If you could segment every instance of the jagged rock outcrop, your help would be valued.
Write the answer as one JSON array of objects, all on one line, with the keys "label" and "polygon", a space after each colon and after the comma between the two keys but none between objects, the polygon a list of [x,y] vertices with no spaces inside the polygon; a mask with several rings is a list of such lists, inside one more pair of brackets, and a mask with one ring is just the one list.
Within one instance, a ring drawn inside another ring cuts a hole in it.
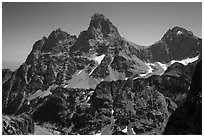
[{"label": "jagged rock outcrop", "polygon": [[[165,125],[167,119],[169,115],[168,109],[168,105],[163,95],[154,89],[148,86],[146,86],[141,89],[135,88],[139,86],[142,87],[142,83],[139,84],[138,82],[134,82],[130,85],[131,81],[119,81],[115,82],[103,82],[96,87],[92,96],[90,97],[84,93],[84,98],[79,95],[73,98],[73,95],[77,93],[81,94],[85,91],[76,91],[70,92],[69,90],[63,89],[61,90],[67,91],[62,93],[57,89],[53,95],[46,100],[44,102],[33,114],[34,119],[42,121],[48,121],[52,122],[54,121],[63,125],[62,123],[72,130],[70,130],[69,134],[95,134],[99,132],[112,134],[120,131],[130,124],[133,131],[137,134],[143,134],[147,132],[159,134],[163,129]],[[115,127],[119,127],[113,130],[111,129]],[[90,101],[85,99],[90,98]],[[49,115],[44,116],[45,113]],[[71,95],[72,99],[69,99]],[[81,100],[78,99],[82,98]]]},{"label": "jagged rock outcrop", "polygon": [[14,116],[2,115],[2,134],[5,135],[24,135],[33,134],[34,132],[34,122],[30,116],[28,115],[30,114],[19,114],[21,115]]},{"label": "jagged rock outcrop", "polygon": [[[186,66],[179,64],[174,64],[161,76],[152,76],[146,79],[140,78],[134,80],[130,79],[126,80],[121,80],[109,82],[104,81],[97,85],[97,87],[92,91],[93,95],[87,94],[91,92],[87,90],[78,91],[73,89],[71,90],[61,88],[61,90],[56,89],[51,97],[48,97],[40,107],[33,113],[38,120],[42,121],[53,121],[56,117],[59,124],[66,125],[69,130],[69,134],[117,134],[122,133],[124,128],[129,127],[129,131],[125,133],[144,134],[162,134],[166,125],[168,119],[178,106],[181,106],[185,102],[187,93],[191,83],[191,76],[194,71],[195,70],[189,69],[197,63]],[[52,114],[48,120],[49,116],[43,116],[44,113]],[[69,96],[74,96],[72,99],[68,99]],[[69,104],[74,100],[74,105]],[[54,108],[55,104],[57,109]],[[86,91],[86,94],[82,93]],[[77,96],[73,95],[77,93]]]},{"label": "jagged rock outcrop", "polygon": [[172,98],[170,99],[178,105],[179,105],[183,104],[186,98],[188,92],[190,88],[190,86],[196,63],[194,64],[190,64],[186,66],[183,65],[179,63],[175,63],[168,68],[162,76],[157,76],[155,75],[148,78],[147,79],[151,85],[155,85],[155,87],[156,89],[167,97]]},{"label": "jagged rock outcrop", "polygon": [[[121,40],[121,37],[116,27],[111,23],[109,19],[107,19],[104,15],[100,14],[97,13],[92,16],[91,19],[88,29],[85,31],[81,32],[79,36],[77,41],[73,47],[71,47],[70,52],[75,53],[77,52],[81,54],[83,53],[87,53],[92,54],[96,53],[99,55],[103,54],[107,54],[107,52],[112,52],[108,50],[113,50],[113,53],[114,53]],[[111,48],[113,49],[108,49]]]},{"label": "jagged rock outcrop", "polygon": [[190,90],[187,96],[187,98],[184,104],[176,109],[170,117],[169,119],[166,127],[164,133],[165,134],[173,135],[178,134],[182,135],[183,134],[194,134],[201,135],[202,133],[202,61],[200,61],[197,66],[195,72],[193,76]]},{"label": "jagged rock outcrop", "polygon": [[12,74],[12,71],[9,69],[3,69],[2,72],[2,84],[4,84],[7,80],[11,78]]}]

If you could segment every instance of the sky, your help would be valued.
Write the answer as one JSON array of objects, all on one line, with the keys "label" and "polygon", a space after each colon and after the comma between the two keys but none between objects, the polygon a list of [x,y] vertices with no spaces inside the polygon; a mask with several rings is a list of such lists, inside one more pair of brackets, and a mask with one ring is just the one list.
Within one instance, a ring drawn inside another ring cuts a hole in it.
[{"label": "sky", "polygon": [[31,52],[33,44],[44,36],[48,37],[53,30],[60,28],[70,34],[78,36],[80,32],[87,29],[89,25],[91,17],[94,13],[101,13],[109,19],[118,29],[121,36],[132,42],[146,46],[150,45],[161,39],[162,36],[170,29],[176,26],[182,27],[193,32],[198,37],[202,38],[202,3],[163,3],[147,3],[149,2],[141,3],[136,2],[128,3],[121,2],[113,3],[98,3],[100,2],[92,3],[89,2],[85,3],[69,3],[71,2],[63,3],[30,3],[32,2],[24,3],[19,3],[3,2],[2,7],[2,67],[4,68],[17,69],[26,59],[29,53]]}]

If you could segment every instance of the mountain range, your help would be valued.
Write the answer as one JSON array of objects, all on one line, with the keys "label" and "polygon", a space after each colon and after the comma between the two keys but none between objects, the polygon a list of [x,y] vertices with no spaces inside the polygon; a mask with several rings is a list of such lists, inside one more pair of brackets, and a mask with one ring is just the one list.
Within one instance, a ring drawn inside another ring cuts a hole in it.
[{"label": "mountain range", "polygon": [[[79,135],[100,134],[104,135],[135,134],[202,134],[202,125],[199,121],[202,117],[202,103],[201,98],[202,88],[195,88],[201,85],[202,78],[196,79],[202,72],[202,65],[200,65],[202,60],[202,39],[195,36],[192,32],[180,27],[175,27],[167,31],[160,40],[149,46],[142,46],[131,42],[121,36],[118,30],[111,21],[101,14],[96,13],[92,17],[88,29],[81,32],[78,37],[63,31],[60,28],[53,31],[48,37],[44,37],[34,43],[33,47],[26,60],[17,70],[13,71],[6,69],[2,69],[2,90],[3,134],[66,134]],[[187,112],[190,118],[181,117]],[[182,129],[178,127],[185,125]],[[183,125],[177,122],[182,121]]]}]

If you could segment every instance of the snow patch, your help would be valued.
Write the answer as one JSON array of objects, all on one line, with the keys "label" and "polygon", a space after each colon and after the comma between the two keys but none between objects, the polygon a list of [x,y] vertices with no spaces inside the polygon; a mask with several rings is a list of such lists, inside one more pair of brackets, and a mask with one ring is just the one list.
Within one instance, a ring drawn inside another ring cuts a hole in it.
[{"label": "snow patch", "polygon": [[187,65],[190,63],[197,61],[199,58],[199,54],[198,56],[191,58],[184,59],[180,61],[176,60],[172,60],[170,63],[171,65],[177,62],[182,64],[186,66]]},{"label": "snow patch", "polygon": [[135,134],[133,127],[132,130],[133,134],[137,135],[136,134],[136,132]]},{"label": "snow patch", "polygon": [[153,70],[151,66],[149,65],[155,65],[151,63],[146,63],[146,64],[148,67],[147,73],[143,74],[140,74],[141,77],[143,77],[151,73],[153,73]]},{"label": "snow patch", "polygon": [[162,67],[165,72],[167,68],[167,65],[160,62],[156,62],[161,66],[159,67]]},{"label": "snow patch", "polygon": [[94,92],[95,91],[90,91],[89,95],[90,94],[93,94]]},{"label": "snow patch", "polygon": [[[142,77],[143,77],[147,75],[149,73],[144,73],[146,74],[138,74]],[[134,77],[134,79],[135,79],[135,78]]]},{"label": "snow patch", "polygon": [[90,100],[90,96],[88,96],[85,101],[88,102]]},{"label": "snow patch", "polygon": [[[155,74],[160,75],[161,75],[167,70],[168,66],[169,66],[177,62],[182,64],[186,66],[187,65],[190,63],[194,62],[198,60],[200,55],[197,56],[192,58],[189,58],[185,59],[178,61],[180,60],[172,60],[170,63],[166,64],[160,63],[162,62],[146,63],[146,64],[148,67],[147,72],[143,73],[144,74],[139,74],[140,77],[144,77],[148,75],[149,74],[153,74],[154,72],[153,73],[154,69],[153,67],[154,65],[157,69],[159,66],[159,70],[156,71]],[[139,77],[135,77],[133,80],[137,79]]]},{"label": "snow patch", "polygon": [[[140,77],[136,77],[134,78],[132,79],[134,80],[139,78]],[[141,74],[140,73],[140,75],[141,75]]]},{"label": "snow patch", "polygon": [[89,76],[90,76],[97,67],[93,68],[89,74]]},{"label": "snow patch", "polygon": [[77,74],[78,76],[83,70],[84,69],[80,70]]},{"label": "snow patch", "polygon": [[114,111],[113,108],[111,112],[113,115]]},{"label": "snow patch", "polygon": [[148,73],[147,71],[148,74],[153,72],[153,70],[151,66],[151,65],[156,66],[152,63],[147,63],[148,69]]},{"label": "snow patch", "polygon": [[94,134],[97,135],[101,135],[101,133],[96,133],[98,134]]},{"label": "snow patch", "polygon": [[30,101],[29,102],[28,100],[27,105],[30,105]]},{"label": "snow patch", "polygon": [[124,132],[126,133],[127,131],[127,125],[126,128],[121,131]]},{"label": "snow patch", "polygon": [[64,85],[63,88],[67,88],[68,86],[69,85]]},{"label": "snow patch", "polygon": [[[155,66],[156,68],[158,68],[158,66],[159,66],[160,68],[163,69],[163,72],[166,71],[167,68],[168,66],[167,64],[164,64],[160,62],[154,62],[154,63],[146,63],[146,65],[148,66],[148,69],[147,72],[143,74],[139,74],[140,75],[140,77],[144,77],[147,76],[148,74],[153,74],[154,72],[153,71],[154,71],[154,69],[153,66]],[[155,63],[157,64],[156,66]],[[134,79],[136,79],[135,77]],[[157,65],[159,65],[157,66]]]},{"label": "snow patch", "polygon": [[105,56],[104,54],[100,56],[97,56],[93,59],[99,63],[97,64],[101,64],[101,62]]},{"label": "snow patch", "polygon": [[182,34],[182,31],[178,31],[177,34],[178,35]]}]

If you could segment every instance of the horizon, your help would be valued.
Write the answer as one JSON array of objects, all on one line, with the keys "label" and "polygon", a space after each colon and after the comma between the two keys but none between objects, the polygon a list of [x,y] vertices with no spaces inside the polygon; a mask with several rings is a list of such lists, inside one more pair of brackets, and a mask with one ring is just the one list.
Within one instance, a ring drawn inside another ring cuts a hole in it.
[{"label": "horizon", "polygon": [[[10,67],[19,67],[26,59],[29,53],[31,52],[33,44],[44,36],[48,37],[50,33],[58,28],[60,28],[69,34],[78,36],[80,32],[85,30],[88,28],[91,18],[94,13],[101,13],[113,23],[118,29],[121,36],[130,41],[136,44],[147,46],[151,45],[161,39],[166,32],[176,26],[178,26],[193,32],[195,36],[202,38],[202,2],[180,3],[150,3],[152,2],[144,3],[140,2],[126,3],[115,2],[111,3],[101,2],[103,3],[75,3],[71,2],[63,3],[38,3],[40,2],[33,3],[29,2],[23,3],[2,2],[2,62],[3,68]],[[15,62],[18,64],[8,64],[8,62]],[[13,70],[18,68],[8,68]]]}]

